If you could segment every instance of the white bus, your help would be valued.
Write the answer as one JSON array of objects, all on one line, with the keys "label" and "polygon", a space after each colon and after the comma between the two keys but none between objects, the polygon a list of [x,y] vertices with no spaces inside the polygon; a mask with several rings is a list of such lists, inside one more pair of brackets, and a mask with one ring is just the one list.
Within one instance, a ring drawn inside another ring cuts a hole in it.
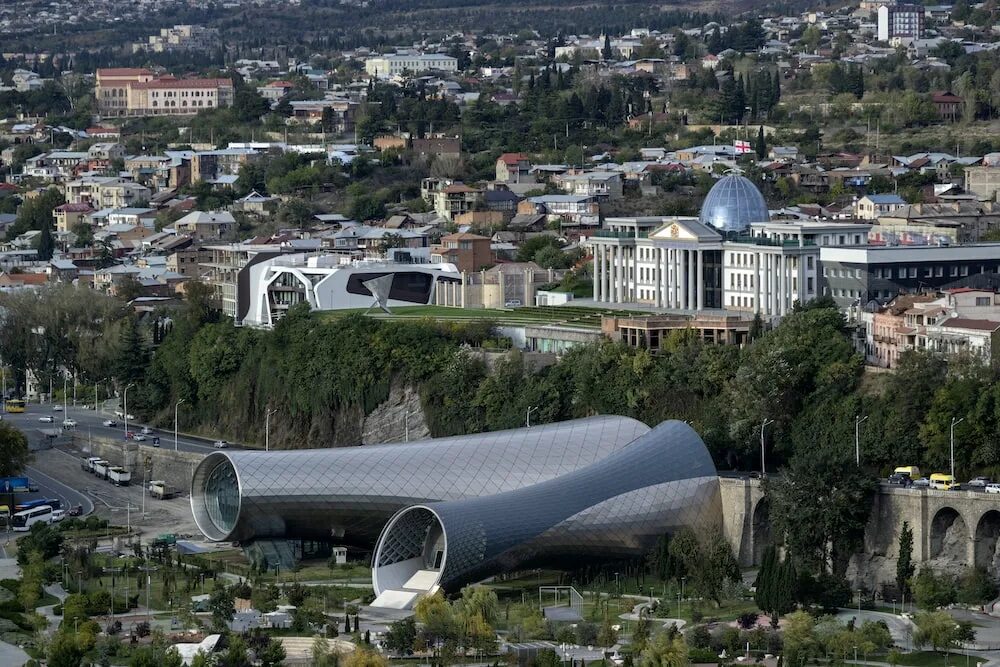
[{"label": "white bus", "polygon": [[47,505],[43,505],[16,513],[12,519],[12,526],[14,531],[19,532],[25,532],[29,531],[31,526],[38,522],[51,523],[53,519],[53,510],[51,506]]}]

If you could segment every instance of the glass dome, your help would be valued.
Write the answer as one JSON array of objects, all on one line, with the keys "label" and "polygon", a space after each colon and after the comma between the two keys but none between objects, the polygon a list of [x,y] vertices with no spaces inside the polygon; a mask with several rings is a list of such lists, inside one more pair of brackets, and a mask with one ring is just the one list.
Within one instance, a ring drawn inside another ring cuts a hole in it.
[{"label": "glass dome", "polygon": [[723,232],[741,232],[747,229],[750,223],[769,221],[768,209],[762,194],[752,182],[743,176],[732,174],[723,177],[711,188],[700,210],[699,221]]}]

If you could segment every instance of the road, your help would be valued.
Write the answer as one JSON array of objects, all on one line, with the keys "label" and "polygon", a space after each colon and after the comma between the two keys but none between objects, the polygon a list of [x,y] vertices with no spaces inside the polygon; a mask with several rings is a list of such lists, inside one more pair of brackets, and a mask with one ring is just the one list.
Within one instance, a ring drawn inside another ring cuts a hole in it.
[{"label": "road", "polygon": [[39,491],[34,493],[18,494],[18,501],[30,500],[41,498],[51,499],[56,498],[62,502],[62,508],[68,510],[77,505],[82,505],[83,515],[87,515],[94,511],[94,505],[90,498],[79,491],[61,482],[34,466],[27,466],[25,471],[29,478],[38,485]]},{"label": "road", "polygon": [[[60,429],[63,420],[68,416],[77,422],[75,432],[84,436],[90,434],[94,436],[124,438],[125,431],[123,421],[114,417],[114,408],[109,406],[105,410],[97,411],[80,407],[67,406],[65,412],[52,410],[52,404],[41,405],[32,403],[28,405],[25,413],[16,414],[4,413],[3,418],[28,434],[36,433],[40,430]],[[187,435],[180,435],[177,439],[177,450],[205,454],[214,451],[213,440]],[[174,447],[174,431],[165,431],[154,428],[152,435],[148,436],[144,444],[152,445],[154,437],[159,437],[161,447],[169,449]],[[136,421],[129,420],[128,431],[137,432],[146,424]],[[103,422],[109,418],[118,421],[117,429],[105,426]],[[38,421],[40,416],[50,416],[54,419],[52,423]],[[240,447],[230,444],[231,449]]]}]

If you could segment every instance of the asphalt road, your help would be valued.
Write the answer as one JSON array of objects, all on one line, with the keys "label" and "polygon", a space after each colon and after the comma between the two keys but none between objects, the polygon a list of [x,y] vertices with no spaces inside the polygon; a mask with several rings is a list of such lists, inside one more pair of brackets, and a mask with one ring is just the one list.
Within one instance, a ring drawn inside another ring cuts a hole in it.
[{"label": "asphalt road", "polygon": [[[72,430],[83,436],[90,434],[95,436],[125,439],[124,421],[115,417],[113,407],[107,410],[97,411],[80,407],[67,406],[65,411],[52,411],[52,405],[29,404],[25,412],[17,414],[3,413],[3,418],[30,435],[41,430],[51,431],[60,429],[63,421],[67,416],[77,422],[77,426]],[[212,440],[179,434],[177,441],[177,450],[204,454],[214,451]],[[160,446],[166,450],[174,447],[174,431],[164,431],[156,428],[143,444],[152,445],[154,437],[160,437]],[[138,432],[145,424],[128,420],[128,430],[134,433]],[[102,422],[110,418],[118,422],[117,428],[105,427]],[[54,422],[50,423],[39,421],[40,416],[52,416]],[[238,446],[230,444],[230,448],[238,449]]]}]

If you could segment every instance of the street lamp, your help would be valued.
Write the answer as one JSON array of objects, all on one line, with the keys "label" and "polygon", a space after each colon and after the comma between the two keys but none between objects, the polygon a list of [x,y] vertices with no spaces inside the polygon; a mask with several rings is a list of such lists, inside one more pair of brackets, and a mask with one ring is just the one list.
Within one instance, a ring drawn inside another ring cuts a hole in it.
[{"label": "street lamp", "polygon": [[157,570],[156,566],[144,565],[137,568],[146,573],[146,582],[147,622],[151,624],[150,590],[151,588],[151,573]]},{"label": "street lamp", "polygon": [[68,377],[64,372],[64,404],[63,409],[64,415],[64,419],[66,419],[67,409],[68,405],[67,401],[68,387]]},{"label": "street lamp", "polygon": [[855,435],[856,457],[856,464],[860,467],[860,425],[869,418],[867,415],[863,417],[857,414],[855,421]]},{"label": "street lamp", "polygon": [[773,420],[766,418],[762,422],[760,432],[761,460],[761,475],[762,479],[766,475],[765,460],[765,429],[767,425],[775,423]]},{"label": "street lamp", "polygon": [[953,417],[951,421],[950,430],[950,457],[951,475],[954,480],[955,474],[955,461],[954,438],[954,430],[956,425],[964,421],[964,418],[959,418],[957,419]]},{"label": "street lamp", "polygon": [[123,409],[124,431],[125,439],[128,440],[128,419],[129,415],[127,405],[127,393],[129,389],[135,386],[134,383],[129,383],[125,388],[123,394]]},{"label": "street lamp", "polygon": [[175,451],[178,451],[178,415],[179,405],[185,402],[185,398],[180,398],[175,404],[174,436]]},{"label": "street lamp", "polygon": [[267,409],[265,415],[265,451],[269,451],[269,420],[270,416],[276,412],[276,409]]},{"label": "street lamp", "polygon": [[530,419],[532,412],[538,410],[538,406],[532,406],[527,409],[526,416],[526,427],[530,427]]}]

